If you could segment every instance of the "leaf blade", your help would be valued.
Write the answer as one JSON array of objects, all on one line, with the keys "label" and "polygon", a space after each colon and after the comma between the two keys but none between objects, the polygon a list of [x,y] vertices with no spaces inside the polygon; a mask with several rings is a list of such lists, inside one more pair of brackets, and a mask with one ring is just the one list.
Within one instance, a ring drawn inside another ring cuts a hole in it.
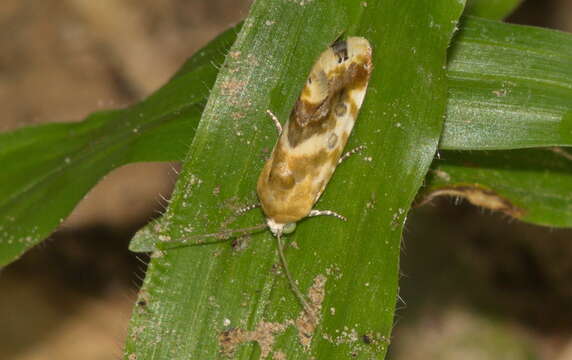
[{"label": "leaf blade", "polygon": [[[489,204],[499,198],[507,201],[518,210],[517,219],[535,224],[556,227],[572,227],[572,154],[564,149],[530,149],[528,150],[496,151],[475,153],[446,151],[442,153],[442,158],[434,163],[425,188],[420,194],[420,199],[428,197],[431,193],[446,189],[465,188],[482,189],[488,192],[489,198],[480,196],[471,202],[478,206],[490,208]],[[511,211],[501,210],[511,216],[516,216]]]},{"label": "leaf blade", "polygon": [[67,124],[53,124],[24,128],[10,133],[0,134],[0,161],[3,165],[3,170],[0,174],[0,266],[15,260],[28,249],[46,238],[63,220],[81,199],[102,177],[113,169],[124,164],[140,161],[165,161],[178,159],[186,149],[188,138],[193,136],[206,96],[205,88],[209,88],[216,74],[216,64],[222,62],[224,51],[233,34],[227,32],[192,57],[176,77],[146,100],[127,109],[93,113],[82,122]]},{"label": "leaf blade", "polygon": [[525,148],[544,146],[572,146],[572,66],[572,35],[538,28],[506,24],[474,18],[468,18],[451,52],[448,74],[450,85],[450,99],[448,104],[447,117],[440,145],[441,149],[458,150],[487,150]]}]

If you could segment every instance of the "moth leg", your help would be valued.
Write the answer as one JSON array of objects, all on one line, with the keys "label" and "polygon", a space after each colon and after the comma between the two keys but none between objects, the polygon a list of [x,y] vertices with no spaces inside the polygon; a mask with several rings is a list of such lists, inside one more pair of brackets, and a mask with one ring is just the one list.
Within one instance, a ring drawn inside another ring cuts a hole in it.
[{"label": "moth leg", "polygon": [[343,154],[340,158],[338,162],[338,165],[342,163],[342,162],[346,160],[353,155],[362,151],[367,147],[365,145],[361,145]]},{"label": "moth leg", "polygon": [[308,213],[308,217],[323,216],[332,216],[337,218],[343,221],[347,221],[347,218],[333,211],[327,210],[311,210],[309,214]]},{"label": "moth leg", "polygon": [[261,206],[260,203],[255,203],[257,204],[251,204],[241,208],[236,211],[236,215],[242,215],[256,208],[258,208]]},{"label": "moth leg", "polygon": [[266,110],[267,114],[270,116],[273,121],[278,133],[278,135],[279,137],[282,133],[283,129],[281,124],[276,116],[269,110]]}]

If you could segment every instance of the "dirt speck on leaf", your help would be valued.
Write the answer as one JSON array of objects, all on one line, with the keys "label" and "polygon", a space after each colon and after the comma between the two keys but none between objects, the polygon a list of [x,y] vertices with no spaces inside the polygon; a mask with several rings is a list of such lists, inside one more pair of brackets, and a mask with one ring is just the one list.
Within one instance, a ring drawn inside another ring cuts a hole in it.
[{"label": "dirt speck on leaf", "polygon": [[[272,353],[272,349],[275,342],[275,337],[286,330],[289,326],[293,325],[297,327],[299,341],[306,351],[309,349],[315,330],[321,319],[321,310],[325,295],[326,276],[320,274],[314,278],[313,284],[308,291],[308,303],[310,308],[306,311],[302,311],[299,316],[295,321],[288,319],[281,323],[260,321],[257,325],[254,331],[245,330],[240,328],[235,328],[223,331],[219,334],[218,339],[220,346],[220,351],[224,356],[232,357],[239,345],[249,342],[257,342],[261,349],[261,359],[265,359]],[[276,351],[273,355],[273,360],[286,360],[286,354],[281,351]]]},{"label": "dirt speck on leaf", "polygon": [[327,278],[323,275],[320,274],[314,278],[313,284],[310,288],[308,293],[309,307],[310,307],[309,311],[303,311],[295,322],[298,332],[299,341],[307,351],[310,347],[314,332],[321,319],[321,311],[322,305],[325,295],[325,286]]},{"label": "dirt speck on leaf", "polygon": [[286,354],[281,351],[276,351],[273,355],[273,360],[285,360],[287,359]]},{"label": "dirt speck on leaf", "polygon": [[223,331],[219,336],[219,343],[221,347],[221,353],[229,357],[233,355],[236,349],[240,344],[248,342],[257,342],[261,349],[261,359],[266,359],[271,352],[275,339],[275,335],[281,333],[286,329],[287,325],[279,323],[264,322],[260,322],[254,331],[249,331],[238,328]]}]

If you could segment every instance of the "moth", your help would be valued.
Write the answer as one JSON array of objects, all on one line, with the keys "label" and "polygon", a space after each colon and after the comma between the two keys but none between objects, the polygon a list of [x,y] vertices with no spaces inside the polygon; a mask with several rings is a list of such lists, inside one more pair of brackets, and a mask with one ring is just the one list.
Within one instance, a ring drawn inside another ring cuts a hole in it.
[{"label": "moth", "polygon": [[257,194],[269,228],[274,235],[278,237],[293,230],[296,222],[308,216],[330,215],[345,219],[332,211],[322,211],[312,209],[326,187],[342,157],[343,150],[351,133],[366,92],[372,68],[372,50],[368,41],[361,37],[350,37],[346,40],[339,40],[321,54],[313,67],[288,121],[282,130],[278,121],[274,116],[280,135],[270,157],[265,164],[257,182]]},{"label": "moth", "polygon": [[[296,285],[289,271],[285,257],[282,235],[293,232],[298,221],[306,217],[325,215],[334,216],[345,221],[343,216],[329,210],[312,209],[324,191],[338,164],[353,152],[342,155],[364,99],[372,70],[372,48],[367,39],[360,37],[349,37],[345,40],[338,40],[322,53],[314,65],[284,128],[272,113],[268,111],[279,132],[279,138],[257,181],[257,193],[261,207],[266,217],[266,223],[248,228],[225,231],[215,234],[203,235],[219,237],[239,232],[244,233],[268,227],[278,241],[278,251],[281,262],[292,289],[308,314],[313,317],[313,311]],[[243,208],[239,213],[243,213],[259,205]]]},{"label": "moth", "polygon": [[282,234],[294,231],[296,222],[306,217],[329,215],[345,220],[343,216],[329,210],[312,209],[325,189],[337,166],[349,153],[342,155],[364,99],[372,70],[372,48],[368,41],[361,37],[350,37],[346,40],[339,40],[322,53],[312,68],[307,80],[284,128],[273,114],[269,112],[275,123],[279,133],[279,138],[258,179],[257,192],[267,225],[278,241],[278,252],[285,272],[294,293],[309,316],[314,317],[313,311],[296,285],[289,271],[284,254]]}]

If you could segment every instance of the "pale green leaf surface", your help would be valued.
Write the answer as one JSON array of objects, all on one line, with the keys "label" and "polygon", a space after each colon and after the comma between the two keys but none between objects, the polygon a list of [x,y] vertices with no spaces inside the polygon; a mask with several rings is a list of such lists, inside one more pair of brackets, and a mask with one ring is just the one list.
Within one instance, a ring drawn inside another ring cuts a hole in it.
[{"label": "pale green leaf surface", "polygon": [[[364,36],[373,44],[375,66],[365,103],[348,147],[365,144],[368,150],[340,165],[317,208],[338,210],[350,219],[346,224],[330,217],[302,220],[295,233],[287,239],[298,243],[298,249],[288,248],[287,257],[294,276],[304,293],[319,275],[327,277],[321,320],[309,350],[301,348],[293,325],[276,336],[271,350],[283,352],[288,359],[308,359],[384,358],[392,325],[397,291],[399,245],[403,224],[411,202],[423,180],[436,150],[444,116],[447,95],[445,73],[446,49],[463,6],[459,1],[367,1],[338,1],[323,2],[256,2],[216,82],[189,151],[182,174],[162,224],[162,238],[176,243],[194,235],[263,222],[261,212],[254,212],[227,224],[237,206],[256,202],[255,182],[264,160],[275,141],[275,130],[264,112],[269,108],[282,119],[287,118],[315,58],[342,33]],[[207,243],[159,252],[151,261],[141,296],[146,301],[134,311],[125,358],[152,359],[225,358],[220,352],[219,335],[232,328],[254,330],[267,323],[286,324],[298,316],[301,309],[277,266],[275,241],[266,230],[250,238],[247,248],[241,251],[233,250],[229,243]],[[258,359],[260,347],[251,342],[237,346],[233,359]]]},{"label": "pale green leaf surface", "polygon": [[448,71],[450,94],[447,110],[447,117],[440,145],[441,149],[471,150],[508,149],[549,146],[572,146],[572,34],[530,27],[513,25],[473,18],[467,18],[450,52]]}]

